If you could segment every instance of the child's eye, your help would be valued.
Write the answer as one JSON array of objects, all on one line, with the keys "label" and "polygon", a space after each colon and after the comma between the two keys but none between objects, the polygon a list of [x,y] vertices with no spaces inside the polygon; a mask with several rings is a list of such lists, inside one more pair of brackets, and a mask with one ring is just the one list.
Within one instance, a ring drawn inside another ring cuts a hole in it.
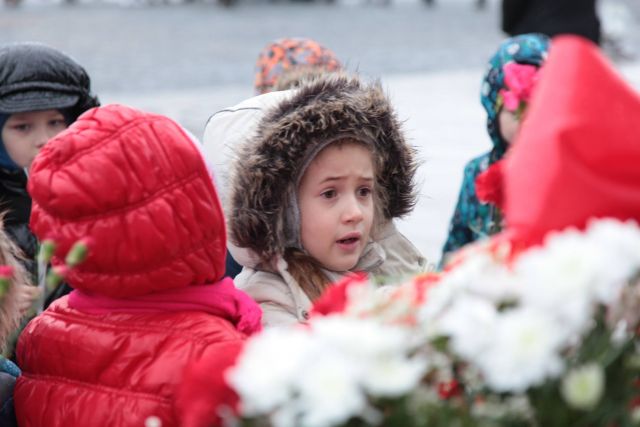
[{"label": "child's eye", "polygon": [[362,197],[366,197],[370,196],[372,192],[371,188],[367,187],[362,187],[357,190],[357,192],[358,196]]},{"label": "child's eye", "polygon": [[66,121],[65,123],[64,119],[54,119],[49,122],[49,125],[53,127],[66,127]]},{"label": "child's eye", "polygon": [[28,124],[15,124],[17,125],[13,125],[12,128],[18,131],[23,132],[30,130],[31,126]]},{"label": "child's eye", "polygon": [[334,198],[337,194],[335,190],[328,190],[321,193],[321,196],[326,199],[330,199]]}]

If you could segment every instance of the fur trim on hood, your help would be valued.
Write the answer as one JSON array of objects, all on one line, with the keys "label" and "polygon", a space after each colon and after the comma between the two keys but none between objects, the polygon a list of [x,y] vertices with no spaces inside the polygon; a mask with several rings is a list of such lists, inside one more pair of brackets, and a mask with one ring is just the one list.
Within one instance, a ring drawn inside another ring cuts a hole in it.
[{"label": "fur trim on hood", "polygon": [[0,298],[0,351],[5,351],[11,334],[18,328],[21,315],[19,311],[19,288],[26,286],[30,286],[28,274],[25,270],[21,262],[21,256],[20,251],[5,232],[3,222],[4,214],[0,212],[0,266],[6,266],[11,268],[13,273],[10,282],[10,286]]},{"label": "fur trim on hood", "polygon": [[290,246],[292,229],[299,230],[299,220],[288,218],[288,209],[297,184],[309,161],[330,142],[345,138],[351,138],[365,142],[372,147],[381,169],[377,171],[376,184],[380,186],[385,197],[382,203],[383,220],[400,217],[410,212],[415,205],[416,195],[414,180],[417,166],[414,149],[406,143],[399,120],[379,83],[365,84],[356,77],[333,73],[319,77],[307,83],[291,97],[284,100],[269,111],[259,125],[256,135],[239,148],[231,177],[231,192],[228,209],[230,238],[236,245],[251,249],[267,262]]}]

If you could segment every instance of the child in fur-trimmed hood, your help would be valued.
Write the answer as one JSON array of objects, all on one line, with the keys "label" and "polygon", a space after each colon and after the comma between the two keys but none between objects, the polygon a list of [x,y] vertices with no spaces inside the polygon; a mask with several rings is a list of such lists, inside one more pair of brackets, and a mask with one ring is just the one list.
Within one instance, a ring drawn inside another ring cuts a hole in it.
[{"label": "child in fur-trimmed hood", "polygon": [[408,214],[415,205],[415,150],[406,143],[398,118],[379,84],[365,84],[358,77],[335,73],[317,77],[295,91],[266,94],[236,108],[225,110],[224,117],[212,118],[208,127],[223,127],[238,113],[252,114],[243,130],[253,121],[258,128],[235,149],[236,160],[232,168],[226,203],[231,253],[245,267],[235,283],[262,305],[264,326],[275,326],[306,321],[312,302],[333,282],[356,270],[380,275],[399,276],[423,271],[426,262],[413,245],[395,229],[392,219]]}]

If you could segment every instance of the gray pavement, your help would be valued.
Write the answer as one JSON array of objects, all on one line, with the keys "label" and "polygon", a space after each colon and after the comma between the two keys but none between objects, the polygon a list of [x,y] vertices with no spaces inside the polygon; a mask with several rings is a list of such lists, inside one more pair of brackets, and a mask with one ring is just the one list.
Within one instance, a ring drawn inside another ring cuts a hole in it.
[{"label": "gray pavement", "polygon": [[[432,262],[436,263],[460,184],[463,164],[470,158],[488,149],[490,143],[484,126],[485,114],[479,103],[479,85],[485,62],[503,37],[498,30],[497,1],[490,1],[487,10],[475,11],[472,0],[442,0],[434,10],[412,0],[401,0],[388,7],[357,0],[343,0],[335,5],[319,4],[263,3],[253,0],[244,0],[238,7],[227,10],[207,2],[185,6],[123,7],[107,4],[81,4],[76,7],[29,3],[17,10],[0,9],[0,43],[27,40],[42,41],[69,52],[87,67],[103,102],[119,102],[170,116],[199,136],[209,115],[221,108],[235,104],[252,95],[253,63],[259,51],[267,41],[280,37],[296,35],[316,38],[336,51],[351,70],[359,69],[364,76],[381,78],[397,108],[411,142],[418,147],[422,164],[418,172],[421,185],[420,200],[414,212],[398,226]],[[640,87],[640,63],[619,63],[615,64],[636,87]],[[628,41],[640,48],[640,34],[635,26],[627,33]]]},{"label": "gray pavement", "polygon": [[315,3],[269,2],[262,0],[241,0],[236,8],[224,9],[209,1],[183,5],[147,7],[126,7],[96,2],[74,6],[57,5],[52,1],[43,4],[27,1],[24,8],[0,10],[0,43],[23,40],[43,41],[70,53],[91,72],[98,92],[144,92],[242,84],[250,87],[253,82],[253,66],[258,53],[267,42],[280,37],[299,36],[315,38],[333,49],[349,68],[374,76],[399,73],[463,69],[483,64],[501,38],[498,28],[497,9],[493,3],[485,11],[479,12],[472,7],[474,0],[442,0],[436,8],[425,7],[419,0],[399,0],[387,7],[376,4],[374,0],[346,0],[333,5],[320,1]]}]

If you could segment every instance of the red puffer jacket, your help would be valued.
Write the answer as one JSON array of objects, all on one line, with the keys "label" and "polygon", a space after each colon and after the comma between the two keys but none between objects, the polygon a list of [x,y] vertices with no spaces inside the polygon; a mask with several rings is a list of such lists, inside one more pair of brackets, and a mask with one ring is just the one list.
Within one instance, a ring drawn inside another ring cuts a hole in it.
[{"label": "red puffer jacket", "polygon": [[[29,324],[18,341],[18,360],[23,372],[15,387],[15,407],[19,426],[144,426],[147,417],[157,416],[165,427],[180,425],[174,412],[176,386],[180,383],[185,367],[196,360],[236,353],[247,333],[257,328],[255,315],[247,328],[247,312],[260,312],[227,281],[218,282],[224,273],[226,238],[222,210],[210,176],[197,147],[183,129],[169,119],[120,106],[108,106],[88,111],[74,125],[45,145],[31,169],[29,188],[33,198],[32,228],[39,238],[53,238],[59,245],[52,263],[59,264],[72,244],[82,238],[90,242],[89,257],[66,277],[76,290],[53,305]],[[193,290],[205,291],[207,298],[196,300],[183,297]]]}]

